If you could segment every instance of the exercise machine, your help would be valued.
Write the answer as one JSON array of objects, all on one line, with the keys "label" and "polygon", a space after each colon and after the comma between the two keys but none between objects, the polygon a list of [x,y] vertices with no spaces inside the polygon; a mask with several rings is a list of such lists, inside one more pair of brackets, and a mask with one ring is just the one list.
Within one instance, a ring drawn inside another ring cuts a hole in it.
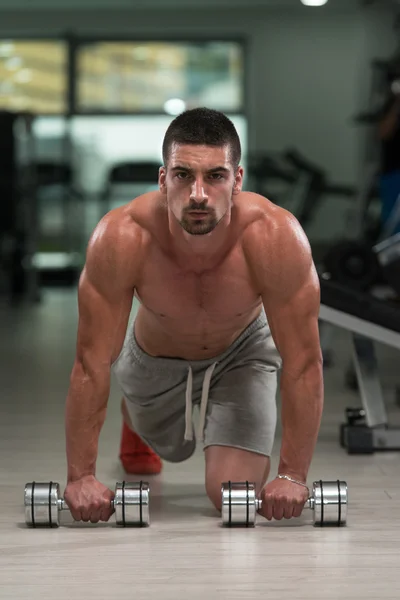
[{"label": "exercise machine", "polygon": [[111,166],[108,172],[105,185],[100,197],[101,213],[100,218],[113,208],[127,203],[127,199],[136,197],[146,192],[158,189],[158,180],[160,164],[155,161],[124,161],[126,162],[116,163]]},{"label": "exercise machine", "polygon": [[59,161],[41,160],[36,163],[37,192],[36,207],[37,234],[33,262],[37,272],[40,286],[72,286],[76,285],[83,267],[85,256],[85,197],[74,181],[74,170],[69,162]]},{"label": "exercise machine", "polygon": [[379,187],[379,177],[381,169],[381,144],[378,134],[378,124],[391,87],[398,85],[400,76],[399,50],[386,60],[380,58],[371,60],[371,75],[369,92],[363,96],[367,98],[367,108],[351,118],[357,126],[362,126],[363,149],[360,181],[354,196],[354,205],[351,213],[347,235],[331,246],[323,259],[325,268],[335,281],[364,291],[370,290],[373,286],[385,283],[374,246],[392,236],[400,218],[400,202],[385,226],[381,225],[381,203]]},{"label": "exercise machine", "polygon": [[32,126],[33,116],[27,113],[15,113],[7,111],[0,111],[0,148],[2,160],[0,167],[0,189],[2,204],[0,223],[0,292],[14,305],[24,301],[35,302],[38,293],[37,274],[32,261],[36,240],[36,193],[35,160]]},{"label": "exercise machine", "polygon": [[248,171],[252,187],[256,193],[266,196],[269,200],[291,212],[298,220],[305,231],[310,226],[324,199],[329,195],[337,197],[352,198],[355,192],[353,188],[333,183],[329,180],[324,169],[311,161],[296,148],[287,148],[283,153],[268,153],[250,154],[248,158]]},{"label": "exercise machine", "polygon": [[346,422],[340,426],[340,440],[342,447],[346,448],[349,454],[367,454],[379,451],[400,450],[400,428],[390,427],[379,377],[378,366],[374,346],[375,341],[400,350],[400,307],[388,300],[379,299],[370,295],[329,280],[326,274],[320,274],[321,298],[320,321],[342,328],[350,333],[352,348],[352,358],[361,400],[361,408],[347,408],[346,413]]}]

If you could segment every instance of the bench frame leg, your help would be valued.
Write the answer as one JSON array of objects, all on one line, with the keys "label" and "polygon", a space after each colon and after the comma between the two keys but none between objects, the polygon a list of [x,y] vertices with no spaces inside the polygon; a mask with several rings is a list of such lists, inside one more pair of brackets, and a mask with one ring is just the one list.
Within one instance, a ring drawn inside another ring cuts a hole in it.
[{"label": "bench frame leg", "polygon": [[346,448],[349,454],[369,454],[378,451],[387,451],[400,450],[400,428],[389,428],[383,393],[379,375],[377,358],[376,358],[374,342],[370,339],[355,333],[351,334],[353,360],[362,406],[361,410],[347,409],[347,423],[342,424],[340,432],[341,445]]}]

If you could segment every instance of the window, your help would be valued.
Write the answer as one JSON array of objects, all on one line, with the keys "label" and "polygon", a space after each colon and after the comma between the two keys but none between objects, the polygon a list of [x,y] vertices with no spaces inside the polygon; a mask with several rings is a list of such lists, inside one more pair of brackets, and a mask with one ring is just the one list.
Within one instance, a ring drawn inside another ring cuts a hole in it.
[{"label": "window", "polygon": [[232,42],[177,43],[155,42],[107,42],[84,44],[78,51],[77,109],[79,113],[102,112],[156,112],[174,115],[186,109],[202,105],[228,112],[241,112],[243,108],[243,49],[240,43]]},{"label": "window", "polygon": [[34,41],[0,40],[0,109],[15,111],[26,111],[44,114],[63,114],[66,109],[66,70],[67,50],[64,42],[48,41]]}]

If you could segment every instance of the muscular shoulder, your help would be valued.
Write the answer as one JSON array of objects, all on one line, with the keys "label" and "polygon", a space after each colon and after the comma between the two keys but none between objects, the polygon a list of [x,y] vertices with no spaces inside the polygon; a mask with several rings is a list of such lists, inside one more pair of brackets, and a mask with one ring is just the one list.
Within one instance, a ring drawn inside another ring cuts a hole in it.
[{"label": "muscular shoulder", "polygon": [[143,229],[141,225],[137,223],[130,212],[125,207],[111,211],[100,220],[93,232],[90,238],[88,246],[88,253],[94,252],[97,254],[106,255],[110,257],[123,255],[139,249],[143,240]]},{"label": "muscular shoulder", "polygon": [[245,229],[245,234],[249,235],[255,231],[259,225],[273,225],[276,220],[283,216],[284,213],[289,214],[283,209],[274,204],[265,197],[253,192],[242,192],[237,197],[236,206],[239,214],[239,218]]},{"label": "muscular shoulder", "polygon": [[152,192],[141,195],[125,205],[110,211],[100,221],[96,227],[91,237],[89,244],[89,249],[94,249],[99,252],[106,251],[117,256],[132,255],[137,255],[144,247],[153,233],[152,229],[156,220],[157,208],[160,203],[159,194]]},{"label": "muscular shoulder", "polygon": [[134,218],[133,210],[127,205],[110,211],[102,218],[95,228],[88,242],[85,265],[82,275],[82,279],[90,282],[96,287],[104,291],[125,286],[133,286],[138,275],[140,265],[143,255],[146,236],[146,229]]},{"label": "muscular shoulder", "polygon": [[243,226],[243,239],[246,247],[251,251],[253,247],[256,249],[260,243],[275,247],[279,243],[298,238],[298,233],[303,234],[305,240],[305,235],[299,223],[292,213],[274,204],[266,198],[258,194],[245,192],[240,199],[240,205],[239,209],[242,214]]},{"label": "muscular shoulder", "polygon": [[303,229],[293,214],[269,201],[265,198],[256,194],[251,194],[248,199],[253,217],[244,231],[243,238],[243,248],[249,267],[260,290],[265,290],[278,286],[291,288],[305,280],[313,270],[313,261],[310,245]]}]

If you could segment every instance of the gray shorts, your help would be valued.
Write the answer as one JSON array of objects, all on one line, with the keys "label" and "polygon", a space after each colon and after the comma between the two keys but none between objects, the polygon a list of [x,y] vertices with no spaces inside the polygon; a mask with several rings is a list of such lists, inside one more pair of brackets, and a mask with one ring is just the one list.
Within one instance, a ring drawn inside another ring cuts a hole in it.
[{"label": "gray shorts", "polygon": [[[140,348],[135,338],[134,327],[130,328],[120,355],[113,364],[112,369],[126,400],[126,405],[135,431],[162,459],[172,462],[178,462],[188,459],[194,452],[197,438],[204,442],[204,446],[219,445],[235,447],[270,456],[274,441],[277,417],[276,401],[277,373],[281,366],[281,358],[274,344],[264,310],[259,317],[247,327],[225,352],[211,359],[190,361],[182,359],[151,357]],[[194,434],[192,414],[194,405],[199,407],[198,429]]]}]

